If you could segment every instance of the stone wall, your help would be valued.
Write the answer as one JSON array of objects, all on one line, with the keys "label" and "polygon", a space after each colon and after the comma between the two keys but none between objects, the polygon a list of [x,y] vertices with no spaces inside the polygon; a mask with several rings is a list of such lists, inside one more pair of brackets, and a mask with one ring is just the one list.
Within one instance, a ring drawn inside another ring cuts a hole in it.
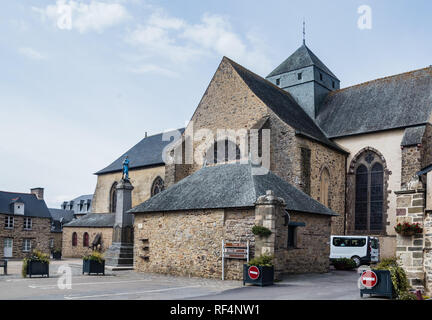
[{"label": "stone wall", "polygon": [[423,148],[420,146],[411,146],[407,147],[403,147],[402,152],[401,178],[401,189],[405,186],[417,172],[421,170],[422,166],[422,156]]},{"label": "stone wall", "polygon": [[[91,248],[85,247],[83,245],[83,236],[86,231],[89,235],[89,247],[98,233],[102,233],[102,247],[101,249],[103,253],[108,249],[112,242],[112,237],[113,229],[111,228],[72,227],[63,227],[62,250],[62,257],[74,257],[79,258],[86,254],[91,253]],[[72,247],[72,235],[75,231],[77,234],[77,245]]]},{"label": "stone wall", "polygon": [[51,222],[49,218],[26,217],[32,219],[32,226],[31,230],[24,230],[23,227],[25,216],[9,215],[14,217],[14,229],[5,229],[5,220],[6,214],[0,214],[0,256],[3,257],[4,253],[4,238],[12,238],[13,240],[12,258],[16,258],[20,259],[26,257],[29,253],[23,251],[23,243],[24,239],[31,239],[31,248],[36,249],[48,254],[50,253],[49,242],[51,235]]},{"label": "stone wall", "polygon": [[[132,195],[132,205],[133,207],[138,205],[150,198],[152,185],[155,179],[159,176],[163,179],[165,179],[165,166],[158,166],[154,167],[151,167],[139,169],[131,169],[129,173],[130,180],[134,188]],[[94,194],[92,205],[92,213],[108,213],[110,206],[110,191],[113,184],[120,181],[122,176],[122,172],[118,172],[114,173],[110,173],[97,176],[97,183]]]},{"label": "stone wall", "polygon": [[62,232],[51,232],[50,236],[51,237],[49,238],[54,240],[54,247],[51,249],[56,250],[61,250],[62,248],[62,236],[63,238]]},{"label": "stone wall", "polygon": [[[404,236],[397,233],[397,242],[396,255],[400,260],[402,266],[405,270],[410,283],[415,289],[424,289],[423,255],[423,251],[424,245],[423,234],[418,234],[410,236]],[[396,192],[397,196],[396,223],[402,223],[406,222],[411,223],[419,223],[422,228],[423,226],[424,214],[424,198],[425,194],[423,189],[418,189],[416,190],[401,191]],[[424,232],[428,232],[427,227]]]},{"label": "stone wall", "polygon": [[[135,214],[134,231],[134,266],[137,271],[209,278],[221,278],[222,272],[221,247],[223,239],[227,241],[243,241],[250,240],[252,253],[254,249],[254,239],[251,229],[254,223],[254,210],[197,210],[185,212]],[[241,279],[244,260],[226,259],[225,264],[225,279]]]}]

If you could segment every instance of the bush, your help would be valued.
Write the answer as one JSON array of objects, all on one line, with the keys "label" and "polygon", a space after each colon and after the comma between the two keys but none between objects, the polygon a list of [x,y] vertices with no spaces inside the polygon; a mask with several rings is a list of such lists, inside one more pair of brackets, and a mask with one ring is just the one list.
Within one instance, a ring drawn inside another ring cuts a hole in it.
[{"label": "bush", "polygon": [[331,259],[331,263],[332,262],[336,269],[341,269],[350,270],[356,268],[357,266],[354,260],[349,258],[338,258],[336,259]]},{"label": "bush", "polygon": [[98,251],[93,251],[91,254],[83,256],[83,260],[87,260],[98,261],[96,262],[101,263],[105,260],[102,253]]},{"label": "bush", "polygon": [[[385,258],[379,263],[375,269],[380,270],[386,270],[390,271],[391,279],[396,299],[403,300],[411,300],[410,298],[412,294],[409,292],[409,288],[410,288],[406,274],[403,268],[399,266],[398,259],[394,257],[392,258]],[[417,300],[417,298],[414,299]]]},{"label": "bush", "polygon": [[248,265],[251,266],[251,265],[258,266],[265,266],[269,267],[273,266],[273,256],[271,255],[262,255],[260,256],[255,258],[249,261]]},{"label": "bush", "polygon": [[252,227],[252,232],[254,235],[266,237],[270,236],[272,233],[273,232],[269,229],[265,227],[256,225]]},{"label": "bush", "polygon": [[27,276],[27,269],[28,263],[29,261],[40,262],[49,264],[49,255],[42,252],[38,250],[34,250],[29,257],[23,259],[22,271],[21,273],[24,278]]},{"label": "bush", "polygon": [[398,298],[398,300],[418,300],[417,295],[411,292],[407,291],[405,292],[401,292]]}]

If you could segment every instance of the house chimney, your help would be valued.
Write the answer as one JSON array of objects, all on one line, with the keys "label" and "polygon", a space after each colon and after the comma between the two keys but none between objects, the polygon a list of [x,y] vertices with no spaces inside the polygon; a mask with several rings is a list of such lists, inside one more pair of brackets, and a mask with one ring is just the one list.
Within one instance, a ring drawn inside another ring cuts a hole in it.
[{"label": "house chimney", "polygon": [[37,199],[39,200],[43,200],[44,198],[44,188],[37,187],[39,188],[33,188],[30,190],[32,195],[33,194],[36,195]]}]

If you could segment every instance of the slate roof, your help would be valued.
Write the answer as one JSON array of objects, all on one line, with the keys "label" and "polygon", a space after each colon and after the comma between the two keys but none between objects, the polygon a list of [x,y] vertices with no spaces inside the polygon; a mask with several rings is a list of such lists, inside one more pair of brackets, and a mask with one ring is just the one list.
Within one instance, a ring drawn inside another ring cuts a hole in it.
[{"label": "slate roof", "polygon": [[335,143],[328,139],[323,132],[314,121],[298,104],[289,93],[281,89],[267,80],[252,72],[231,60],[225,57],[248,86],[256,95],[263,102],[286,123],[297,131],[297,133],[313,139],[341,152],[346,153],[346,151],[342,149]]},{"label": "slate roof", "polygon": [[404,135],[402,140],[401,145],[402,146],[406,147],[407,146],[417,145],[422,143],[422,140],[426,127],[424,124],[423,126],[411,127],[405,129]]},{"label": "slate roof", "polygon": [[331,76],[338,79],[325,65],[304,43],[299,49],[298,49],[267,76],[267,78],[288,72],[296,70],[310,66],[315,66]]},{"label": "slate roof", "polygon": [[67,227],[113,227],[115,222],[115,214],[113,213],[105,213],[101,214],[97,213],[89,213],[77,219],[75,219],[68,223],[63,226],[64,228]]},{"label": "slate roof", "polygon": [[425,124],[428,120],[432,113],[432,67],[426,68],[375,80],[329,93],[320,108],[317,117],[317,122],[327,135],[331,138],[406,127]]},{"label": "slate roof", "polygon": [[37,199],[36,195],[28,193],[21,193],[0,191],[0,213],[6,213],[13,214],[13,211],[11,207],[11,203],[19,197],[24,204],[24,216],[30,217],[51,218],[51,215],[46,204],[44,200]]},{"label": "slate roof", "polygon": [[53,220],[58,221],[59,221],[63,218],[62,222],[65,223],[72,221],[74,218],[74,212],[70,210],[57,209],[53,208],[49,208],[49,211]]},{"label": "slate roof", "polygon": [[252,175],[253,167],[249,164],[226,164],[214,166],[205,167],[178,182],[167,189],[128,211],[130,213],[158,212],[167,211],[180,211],[202,209],[235,208],[253,207],[258,196],[265,195],[267,190],[273,190],[276,196],[284,198],[287,204],[287,210],[327,215],[338,215],[331,210],[271,172],[264,175]]},{"label": "slate roof", "polygon": [[[163,132],[155,135],[147,137],[143,139],[107,167],[95,173],[97,175],[114,172],[121,171],[122,169],[122,164],[127,154],[129,157],[130,163],[129,168],[131,169],[155,165],[163,165],[162,152],[165,146],[166,146],[174,140],[171,137],[171,141],[163,141],[162,138]],[[182,128],[177,130],[183,135],[184,128]],[[169,133],[174,131],[170,131]]]}]

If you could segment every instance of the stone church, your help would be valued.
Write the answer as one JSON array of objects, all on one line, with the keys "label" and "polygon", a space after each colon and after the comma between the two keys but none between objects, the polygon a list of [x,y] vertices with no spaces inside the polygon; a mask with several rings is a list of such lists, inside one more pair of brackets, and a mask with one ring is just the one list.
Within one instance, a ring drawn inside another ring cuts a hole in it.
[{"label": "stone church", "polygon": [[[328,223],[332,226],[326,231],[326,222],[314,222],[298,229],[296,242],[315,233],[307,227],[317,223],[316,234],[320,234],[319,240],[315,241],[307,254],[328,257],[328,234],[373,235],[380,237],[381,257],[394,256],[398,245],[395,230],[398,192],[407,188],[411,179],[421,170],[431,163],[432,67],[378,79],[341,89],[338,77],[304,44],[264,78],[224,56],[187,127],[178,131],[175,147],[184,152],[189,144],[194,154],[201,152],[201,141],[188,141],[186,132],[204,129],[215,133],[217,129],[256,131],[262,133],[264,129],[270,129],[270,175],[277,177],[274,187],[267,184],[268,190],[252,193],[256,198],[267,195],[288,204],[286,183],[307,196],[309,200],[301,206],[293,200],[287,210],[300,215],[306,212],[315,215],[325,212],[319,206],[327,208]],[[164,228],[156,221],[169,212],[228,208],[236,210],[243,207],[237,203],[229,207],[226,197],[215,197],[224,203],[209,205],[202,203],[189,208],[186,203],[192,200],[185,194],[185,201],[176,200],[173,206],[165,208],[160,200],[174,201],[172,190],[184,180],[189,184],[195,174],[202,175],[212,167],[222,167],[232,160],[238,161],[249,156],[242,153],[234,159],[225,159],[225,164],[185,163],[168,164],[164,162],[162,153],[170,142],[162,140],[162,133],[145,138],[110,165],[96,173],[98,179],[92,205],[93,214],[113,214],[116,206],[116,186],[121,177],[121,164],[126,155],[130,158],[130,176],[133,187],[132,202],[135,225],[136,242],[147,238],[143,234],[147,218],[154,228]],[[225,179],[223,168],[207,177],[229,183],[245,168],[235,167],[232,179]],[[249,199],[247,209],[255,210],[255,218],[249,221],[258,221],[258,203]],[[226,142],[215,139],[213,146],[203,153],[211,153]],[[135,262],[141,270],[144,259],[140,260],[139,248],[135,248]],[[224,188],[207,185],[196,184],[196,188],[209,188],[223,193]],[[233,212],[226,212],[222,219],[229,219]],[[314,259],[310,257],[303,262],[307,266]],[[237,149],[239,141],[231,141]],[[239,214],[247,217],[246,211]],[[233,193],[238,192],[226,186]]]}]

